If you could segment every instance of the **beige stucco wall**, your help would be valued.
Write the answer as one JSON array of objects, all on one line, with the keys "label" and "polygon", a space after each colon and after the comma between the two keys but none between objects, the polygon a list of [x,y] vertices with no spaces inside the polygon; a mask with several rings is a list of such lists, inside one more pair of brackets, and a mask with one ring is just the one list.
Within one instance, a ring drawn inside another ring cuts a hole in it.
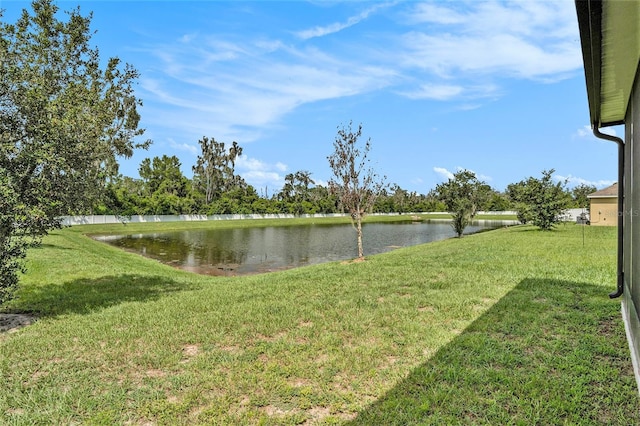
[{"label": "beige stucco wall", "polygon": [[636,212],[640,212],[640,174],[638,170],[640,158],[640,76],[636,68],[636,78],[625,118],[625,131],[624,188],[624,214],[622,218],[624,235],[623,242],[624,261],[623,270],[624,290],[622,308],[622,313],[631,353],[635,376],[640,390],[640,286],[636,276],[640,277],[640,262],[637,257],[640,252],[640,232],[635,229]]},{"label": "beige stucco wall", "polygon": [[618,204],[617,197],[612,197],[610,198],[594,198],[590,199],[590,224],[594,226],[617,226],[618,220]]}]

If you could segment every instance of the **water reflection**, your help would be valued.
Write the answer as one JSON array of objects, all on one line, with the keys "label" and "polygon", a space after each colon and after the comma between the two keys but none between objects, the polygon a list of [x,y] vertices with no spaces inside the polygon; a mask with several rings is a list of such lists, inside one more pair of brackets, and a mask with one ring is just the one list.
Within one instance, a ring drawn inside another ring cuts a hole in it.
[{"label": "water reflection", "polygon": [[[192,272],[211,275],[240,275],[266,272],[331,261],[351,259],[357,256],[357,246],[355,230],[349,225],[298,225],[292,226],[197,230],[160,233],[100,236],[96,239]],[[448,222],[396,222],[392,223],[364,223],[363,232],[365,255],[381,253],[400,247],[410,246],[453,237],[455,233]],[[465,230],[467,234],[504,225],[502,221],[475,222]]]}]

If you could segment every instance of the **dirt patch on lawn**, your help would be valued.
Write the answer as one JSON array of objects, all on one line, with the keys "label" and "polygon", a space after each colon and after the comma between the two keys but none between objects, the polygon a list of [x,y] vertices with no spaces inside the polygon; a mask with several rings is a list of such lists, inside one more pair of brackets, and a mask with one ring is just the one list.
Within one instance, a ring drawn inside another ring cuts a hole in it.
[{"label": "dirt patch on lawn", "polygon": [[340,262],[341,264],[345,265],[364,262],[366,261],[366,258],[364,257],[359,257],[353,259],[347,260]]},{"label": "dirt patch on lawn", "polygon": [[0,313],[0,333],[8,332],[9,333],[14,332],[21,328],[34,323],[38,319],[36,315],[24,313]]}]

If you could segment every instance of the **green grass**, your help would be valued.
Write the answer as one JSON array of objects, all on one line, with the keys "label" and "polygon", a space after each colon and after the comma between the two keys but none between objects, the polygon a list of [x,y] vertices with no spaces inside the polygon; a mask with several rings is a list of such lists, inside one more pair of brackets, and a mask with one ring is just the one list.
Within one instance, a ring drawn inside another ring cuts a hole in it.
[{"label": "green grass", "polygon": [[[111,226],[77,227],[52,233],[43,247],[29,252],[29,272],[23,277],[21,291],[7,309],[37,312],[42,316],[34,325],[0,336],[0,424],[363,424],[640,424],[640,405],[620,315],[620,302],[607,296],[615,287],[615,228],[583,227],[567,223],[548,233],[520,226],[402,249],[369,257],[364,263],[338,262],[261,275],[241,277],[207,277],[183,272],[91,240],[83,232],[110,232]],[[126,225],[131,231],[206,226],[256,226],[264,222],[222,222]]]}]

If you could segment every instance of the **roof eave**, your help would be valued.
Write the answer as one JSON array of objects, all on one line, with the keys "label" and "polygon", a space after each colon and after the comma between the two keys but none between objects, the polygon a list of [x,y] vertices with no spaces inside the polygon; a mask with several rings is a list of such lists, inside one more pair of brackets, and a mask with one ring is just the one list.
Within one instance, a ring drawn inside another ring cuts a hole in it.
[{"label": "roof eave", "polygon": [[589,109],[590,115],[590,125],[597,127],[601,127],[599,112],[601,87],[601,36],[602,14],[602,4],[599,2],[592,2],[589,0],[575,0],[581,44]]}]

